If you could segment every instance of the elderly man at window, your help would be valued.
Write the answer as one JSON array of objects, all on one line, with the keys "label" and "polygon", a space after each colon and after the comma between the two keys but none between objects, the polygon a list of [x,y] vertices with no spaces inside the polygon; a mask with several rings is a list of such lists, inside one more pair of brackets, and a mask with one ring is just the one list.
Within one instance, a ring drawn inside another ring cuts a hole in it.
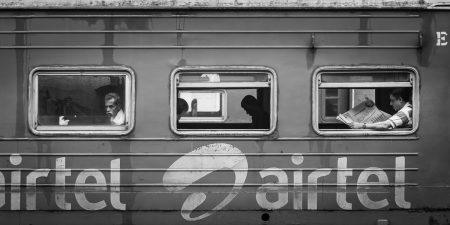
[{"label": "elderly man at window", "polygon": [[125,115],[122,109],[121,104],[120,96],[117,94],[112,92],[105,95],[105,104],[106,114],[110,117],[110,121],[111,125],[123,125],[125,122]]}]

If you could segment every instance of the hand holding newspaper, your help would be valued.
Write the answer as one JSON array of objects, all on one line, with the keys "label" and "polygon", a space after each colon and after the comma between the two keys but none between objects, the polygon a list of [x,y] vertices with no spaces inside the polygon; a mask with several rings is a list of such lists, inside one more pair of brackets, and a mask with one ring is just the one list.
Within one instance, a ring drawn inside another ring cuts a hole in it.
[{"label": "hand holding newspaper", "polygon": [[368,99],[367,100],[357,105],[353,108],[344,113],[337,116],[337,119],[342,122],[349,126],[354,122],[365,123],[373,123],[385,121],[391,117],[391,115],[378,109],[373,103],[374,102]]}]

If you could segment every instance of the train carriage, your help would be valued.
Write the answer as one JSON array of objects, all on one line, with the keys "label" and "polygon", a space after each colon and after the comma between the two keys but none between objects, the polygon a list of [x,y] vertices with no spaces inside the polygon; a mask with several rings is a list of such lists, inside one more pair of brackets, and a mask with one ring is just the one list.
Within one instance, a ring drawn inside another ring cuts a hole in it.
[{"label": "train carriage", "polygon": [[[449,224],[449,128],[450,18],[448,2],[421,1],[236,1],[0,1],[0,104],[0,224],[93,224],[97,225],[180,224],[378,224]],[[373,122],[390,120],[401,111],[395,104],[397,89],[408,93],[401,98],[410,107],[398,127],[394,121],[386,129],[371,128]],[[363,118],[360,128],[344,120],[353,112],[353,119]]]}]

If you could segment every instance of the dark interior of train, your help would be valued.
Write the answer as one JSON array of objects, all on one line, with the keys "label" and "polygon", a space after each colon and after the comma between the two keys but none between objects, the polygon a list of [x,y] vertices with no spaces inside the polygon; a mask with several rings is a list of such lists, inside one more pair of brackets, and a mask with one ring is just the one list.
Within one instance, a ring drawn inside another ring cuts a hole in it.
[{"label": "dark interior of train", "polygon": [[50,75],[52,76],[39,75],[38,88],[39,92],[38,101],[38,125],[59,125],[59,117],[64,116],[64,120],[69,120],[68,125],[110,125],[109,118],[106,113],[105,106],[105,96],[109,93],[116,93],[120,99],[120,108],[123,108],[125,102],[124,93],[125,87],[124,76],[84,76]]},{"label": "dark interior of train", "polygon": [[[237,129],[268,130],[270,127],[270,88],[244,88],[242,89],[234,89],[222,90],[222,95],[226,95],[226,98],[218,98],[221,100],[217,102],[214,112],[207,112],[208,108],[215,108],[207,105],[215,102],[204,96],[199,96],[196,99],[194,95],[189,96],[178,93],[178,102],[186,102],[188,109],[184,110],[177,109],[180,113],[177,123],[177,129]],[[213,99],[217,93],[212,90],[209,92],[203,92],[204,95],[209,94]],[[184,104],[177,104],[177,107],[183,107]],[[192,110],[196,106],[198,110]]]}]

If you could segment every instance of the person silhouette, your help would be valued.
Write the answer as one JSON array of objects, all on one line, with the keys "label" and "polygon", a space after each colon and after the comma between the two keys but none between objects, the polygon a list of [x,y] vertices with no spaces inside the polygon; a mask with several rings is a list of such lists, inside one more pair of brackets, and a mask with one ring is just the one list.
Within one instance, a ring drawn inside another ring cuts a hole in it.
[{"label": "person silhouette", "polygon": [[260,103],[254,96],[250,95],[246,95],[242,100],[241,102],[241,106],[246,112],[246,113],[252,117],[252,123],[251,128],[256,129],[269,129],[270,123],[269,116],[265,111],[263,107]]}]

